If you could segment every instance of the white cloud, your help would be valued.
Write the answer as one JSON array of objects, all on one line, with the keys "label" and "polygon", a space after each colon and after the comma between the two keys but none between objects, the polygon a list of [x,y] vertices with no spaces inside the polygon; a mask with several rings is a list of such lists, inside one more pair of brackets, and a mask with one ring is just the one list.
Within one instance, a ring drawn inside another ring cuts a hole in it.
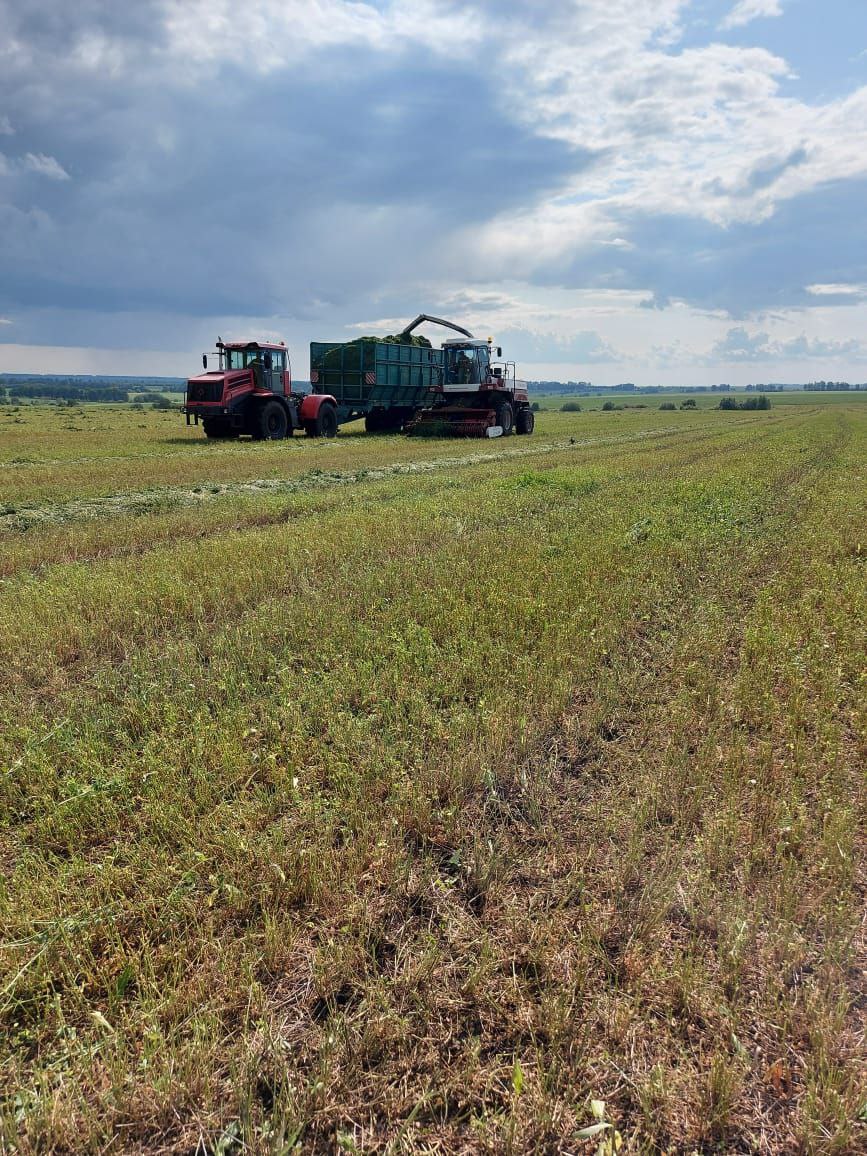
[{"label": "white cloud", "polygon": [[758,18],[768,18],[782,16],[781,0],[740,0],[723,20],[720,24],[720,28],[725,30],[745,25]]},{"label": "white cloud", "polygon": [[0,136],[9,136],[14,135],[15,131],[8,116],[4,115],[0,115]]},{"label": "white cloud", "polygon": [[556,194],[487,222],[478,233],[481,255],[526,274],[571,260],[586,246],[630,240],[624,226],[631,217],[657,214],[700,219],[720,227],[769,220],[782,203],[828,183],[867,175],[867,86],[824,104],[802,102],[781,87],[792,76],[788,62],[763,48],[714,42],[676,50],[678,27],[690,10],[689,0],[664,0],[651,6],[637,0],[591,0],[575,9],[555,5],[548,17],[535,15],[532,23],[517,14],[499,30],[504,50],[504,96],[513,115],[534,130],[594,154],[596,160]]},{"label": "white cloud", "polygon": [[66,171],[54,157],[39,153],[27,153],[20,163],[22,168],[53,180],[64,181],[71,179]]},{"label": "white cloud", "polygon": [[41,154],[28,153],[22,158],[11,158],[0,152],[0,177],[4,176],[9,177],[22,173],[31,172],[54,180],[63,181],[70,180],[69,175],[66,171],[54,157]]},{"label": "white cloud", "polygon": [[[415,46],[455,58],[470,55],[485,35],[485,25],[473,8],[453,8],[427,0],[393,0],[383,5],[338,0],[246,0],[243,15],[243,58],[251,68],[264,73],[276,72],[308,56],[311,51],[341,45],[357,45],[360,54],[372,49],[383,52],[399,52]],[[166,27],[172,52],[186,61],[202,64],[238,60],[238,11],[235,0],[165,0]]]},{"label": "white cloud", "polygon": [[867,297],[867,284],[823,283],[817,283],[806,286],[806,291],[812,295],[820,297],[831,296],[844,296],[856,298]]}]

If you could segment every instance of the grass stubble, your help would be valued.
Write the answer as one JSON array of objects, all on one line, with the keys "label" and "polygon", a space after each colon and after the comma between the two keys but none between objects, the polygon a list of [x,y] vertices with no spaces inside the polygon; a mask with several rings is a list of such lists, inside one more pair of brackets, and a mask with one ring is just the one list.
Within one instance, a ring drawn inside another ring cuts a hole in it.
[{"label": "grass stubble", "polygon": [[[638,414],[613,430],[604,414],[542,416],[535,455],[458,462],[412,473],[394,439],[372,439],[353,484],[303,485],[328,448],[287,446],[300,487],[273,495],[230,491],[193,507],[6,528],[0,626],[4,678],[0,748],[0,1150],[9,1152],[590,1151],[618,1131],[627,1152],[856,1152],[865,1145],[864,731],[864,406],[793,406],[748,418],[703,413],[681,432],[659,433],[664,415]],[[218,458],[241,462],[237,483],[268,476],[251,445]],[[596,1099],[613,1128],[582,1141],[593,1114]],[[419,458],[455,459],[454,443],[423,444]],[[150,458],[158,461],[168,428],[152,424]],[[45,458],[71,456],[63,426]]]}]

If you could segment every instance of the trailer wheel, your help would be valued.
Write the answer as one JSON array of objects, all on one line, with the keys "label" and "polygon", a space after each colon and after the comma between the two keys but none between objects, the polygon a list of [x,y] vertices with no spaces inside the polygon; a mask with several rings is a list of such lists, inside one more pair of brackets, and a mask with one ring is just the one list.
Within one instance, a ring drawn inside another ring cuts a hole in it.
[{"label": "trailer wheel", "polygon": [[505,401],[496,408],[496,414],[497,424],[502,427],[503,436],[510,436],[514,431],[514,413],[513,408],[510,402]]},{"label": "trailer wheel", "polygon": [[517,415],[516,422],[516,433],[528,435],[533,433],[535,421],[533,412],[530,408],[520,409]]},{"label": "trailer wheel", "polygon": [[282,404],[275,399],[264,404],[257,416],[257,437],[266,440],[280,440],[286,437],[288,428],[288,416]]},{"label": "trailer wheel", "polygon": [[310,437],[334,438],[338,431],[338,422],[336,410],[330,403],[323,403],[320,407],[316,419],[305,424],[305,433]]}]

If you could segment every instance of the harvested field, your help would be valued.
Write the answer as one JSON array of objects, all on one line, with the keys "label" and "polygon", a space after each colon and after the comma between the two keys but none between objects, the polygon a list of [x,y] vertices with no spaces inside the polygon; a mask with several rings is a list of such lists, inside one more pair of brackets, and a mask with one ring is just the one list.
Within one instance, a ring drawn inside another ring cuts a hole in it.
[{"label": "harvested field", "polygon": [[116,408],[0,410],[0,1024],[0,1153],[589,1152],[620,1135],[623,1152],[855,1153],[867,1148],[867,925],[865,921],[865,610],[867,398],[779,398],[766,412],[540,412],[534,437],[476,443],[342,435],[332,443],[206,444],[174,414]]}]

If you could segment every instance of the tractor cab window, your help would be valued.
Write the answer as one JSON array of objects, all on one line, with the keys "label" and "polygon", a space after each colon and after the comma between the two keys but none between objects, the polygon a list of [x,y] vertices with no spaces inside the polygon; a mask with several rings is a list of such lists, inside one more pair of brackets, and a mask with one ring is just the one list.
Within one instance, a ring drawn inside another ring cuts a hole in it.
[{"label": "tractor cab window", "polygon": [[271,366],[272,392],[283,393],[283,374],[285,367],[285,353],[282,351],[269,351],[266,355],[266,367],[267,365],[267,358],[270,358]]},{"label": "tractor cab window", "polygon": [[240,370],[248,367],[258,358],[261,363],[262,354],[260,350],[227,349],[225,352],[226,360],[226,368],[229,370]]}]

